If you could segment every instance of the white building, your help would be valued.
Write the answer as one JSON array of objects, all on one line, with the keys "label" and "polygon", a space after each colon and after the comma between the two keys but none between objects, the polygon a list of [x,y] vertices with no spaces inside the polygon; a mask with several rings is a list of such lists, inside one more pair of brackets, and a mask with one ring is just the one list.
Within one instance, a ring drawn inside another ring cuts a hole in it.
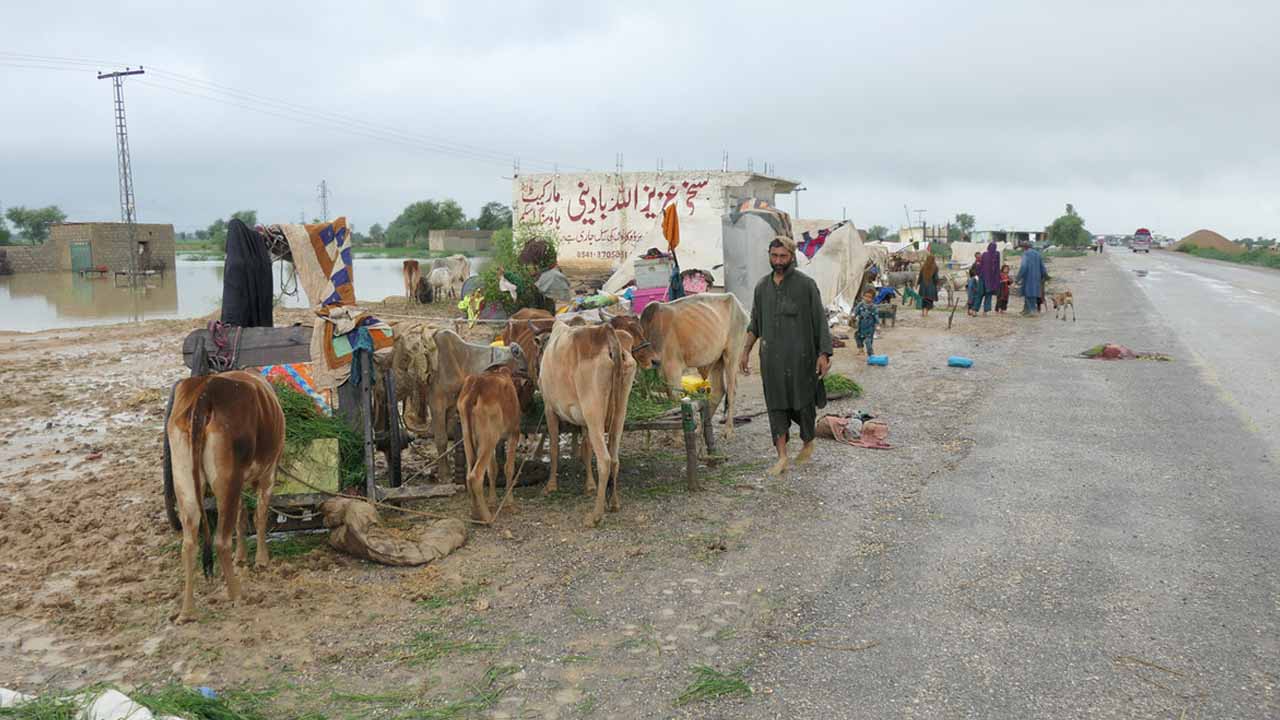
[{"label": "white building", "polygon": [[723,261],[722,216],[745,199],[760,199],[776,205],[776,195],[790,193],[798,186],[797,182],[750,172],[724,171],[671,171],[663,172],[622,172],[531,174],[518,176],[513,183],[513,214],[516,222],[537,222],[555,229],[560,238],[559,263],[569,272],[609,272],[634,250],[644,251],[650,247],[667,248],[661,232],[661,216],[668,204],[678,206],[681,240],[677,253],[682,267],[707,269],[720,281]]}]

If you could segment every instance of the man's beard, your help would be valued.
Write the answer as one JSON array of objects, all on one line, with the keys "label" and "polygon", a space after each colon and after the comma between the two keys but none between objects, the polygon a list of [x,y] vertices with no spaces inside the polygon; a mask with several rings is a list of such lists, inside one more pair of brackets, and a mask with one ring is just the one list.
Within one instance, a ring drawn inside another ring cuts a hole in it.
[{"label": "man's beard", "polygon": [[794,263],[794,261],[789,261],[783,264],[771,263],[771,267],[774,272],[781,274],[786,272]]}]

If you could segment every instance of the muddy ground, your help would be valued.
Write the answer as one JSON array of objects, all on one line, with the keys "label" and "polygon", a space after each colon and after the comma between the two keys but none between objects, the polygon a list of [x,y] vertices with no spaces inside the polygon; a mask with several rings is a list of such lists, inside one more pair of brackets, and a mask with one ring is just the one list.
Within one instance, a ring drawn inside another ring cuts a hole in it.
[{"label": "muddy ground", "polygon": [[[1025,321],[1015,315],[969,319],[961,308],[950,331],[942,309],[925,319],[904,307],[875,347],[892,358],[889,368],[868,368],[850,347],[837,350],[833,369],[863,384],[863,397],[831,403],[828,412],[867,411],[890,423],[892,451],[856,449],[822,441],[814,462],[779,479],[763,476],[771,455],[766,418],[759,416],[721,446],[726,461],[701,467],[702,492],[686,491],[679,439],[664,433],[634,433],[623,452],[623,507],[596,529],[582,528],[588,505],[579,464],[566,462],[558,494],[543,498],[538,487],[521,488],[494,528],[475,528],[465,546],[438,564],[416,569],[388,569],[338,555],[316,534],[273,538],[271,568],[246,572],[244,602],[232,608],[223,598],[222,579],[202,580],[197,589],[198,623],[172,625],[180,590],[179,537],[165,522],[161,483],[161,428],[168,388],[182,376],[181,339],[203,321],[170,321],[0,336],[0,638],[0,686],[30,691],[108,681],[126,686],[174,681],[243,692],[265,704],[269,717],[717,717],[718,699],[677,706],[700,664],[744,679],[758,693],[769,693],[768,679],[751,675],[751,660],[769,645],[806,640],[787,618],[806,598],[805,576],[819,576],[833,551],[875,556],[887,518],[969,450],[965,413],[998,369],[947,369],[948,354],[998,351]],[[816,523],[836,515],[865,529],[857,546],[833,549],[813,540]],[[847,478],[849,494],[839,507],[825,507],[806,487],[815,476]],[[758,374],[740,384],[739,413],[763,411]],[[419,509],[464,518],[467,501],[461,495],[418,503]],[[408,529],[426,520],[384,515],[389,523]],[[413,449],[410,462],[424,462],[426,449]],[[277,317],[277,325],[306,318],[297,314]]]}]

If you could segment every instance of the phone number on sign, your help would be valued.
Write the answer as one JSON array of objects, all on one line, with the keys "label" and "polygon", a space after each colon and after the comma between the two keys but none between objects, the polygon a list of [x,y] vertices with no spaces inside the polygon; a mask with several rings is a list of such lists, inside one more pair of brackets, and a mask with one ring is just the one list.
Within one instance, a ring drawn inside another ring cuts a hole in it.
[{"label": "phone number on sign", "polygon": [[620,259],[624,257],[625,253],[621,250],[603,250],[599,251],[579,251],[575,254],[578,259]]}]

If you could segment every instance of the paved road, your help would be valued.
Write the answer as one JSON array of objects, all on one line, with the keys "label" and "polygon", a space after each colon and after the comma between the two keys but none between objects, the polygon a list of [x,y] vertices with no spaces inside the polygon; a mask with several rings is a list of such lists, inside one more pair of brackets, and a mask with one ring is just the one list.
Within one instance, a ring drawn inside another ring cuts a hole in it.
[{"label": "paved road", "polygon": [[1280,271],[1204,260],[1173,252],[1156,252],[1149,254],[1117,253],[1110,258],[1126,271],[1146,270],[1142,278],[1134,271],[1133,278],[1164,319],[1190,347],[1201,362],[1210,382],[1220,385],[1226,399],[1238,409],[1250,427],[1269,440],[1273,452],[1280,458]]},{"label": "paved road", "polygon": [[[1276,355],[1250,357],[1275,347],[1275,322],[1256,326],[1275,309],[1275,278],[1153,254],[1148,258],[1115,257],[1088,263],[1088,270],[1069,278],[1080,304],[1077,324],[1042,318],[1013,342],[1006,370],[972,417],[973,451],[951,471],[927,481],[916,509],[904,508],[885,525],[886,551],[869,557],[834,545],[816,551],[848,555],[820,580],[825,587],[800,620],[815,636],[879,641],[869,650],[780,645],[753,667],[752,682],[773,691],[745,704],[734,716],[816,718],[1277,718],[1280,714],[1280,483],[1269,440],[1258,432],[1275,417],[1262,415],[1277,389],[1254,387],[1237,377]],[[1065,356],[1105,340],[1173,353],[1174,363],[1085,361]],[[1233,296],[1263,292],[1261,309],[1232,303]],[[1129,270],[1140,265],[1151,271],[1143,280]]]}]

